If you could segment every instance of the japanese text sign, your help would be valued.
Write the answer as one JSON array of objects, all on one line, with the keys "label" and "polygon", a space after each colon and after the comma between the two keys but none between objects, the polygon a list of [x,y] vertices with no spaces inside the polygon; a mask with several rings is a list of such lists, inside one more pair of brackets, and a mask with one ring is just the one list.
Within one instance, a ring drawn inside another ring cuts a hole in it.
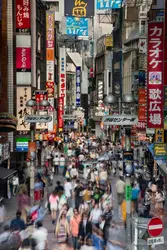
[{"label": "japanese text sign", "polygon": [[163,71],[163,23],[161,22],[150,22],[152,23],[148,23],[148,73],[147,94],[148,115],[147,126],[149,128],[163,128],[163,79],[162,75]]},{"label": "japanese text sign", "polygon": [[30,124],[26,122],[24,118],[25,116],[30,114],[30,110],[26,107],[26,102],[31,99],[31,87],[17,87],[17,116],[18,122],[17,127],[17,131],[29,131],[30,127]]},{"label": "japanese text sign", "polygon": [[63,129],[63,120],[64,106],[64,101],[62,97],[59,97],[58,100],[58,127],[59,131]]},{"label": "japanese text sign", "polygon": [[54,20],[55,22],[54,17],[54,13],[51,13],[47,12],[46,15],[46,48],[54,48]]},{"label": "japanese text sign", "polygon": [[16,68],[17,72],[31,72],[31,48],[16,48]]},{"label": "japanese text sign", "polygon": [[48,94],[46,90],[39,90],[35,92],[35,95],[36,103],[39,103],[44,100],[48,100]]},{"label": "japanese text sign", "polygon": [[65,15],[77,17],[90,17],[94,16],[94,0],[65,0]]},{"label": "japanese text sign", "polygon": [[60,62],[59,68],[60,72],[59,73],[59,97],[62,97],[64,101],[64,106],[66,103],[66,49],[64,48],[60,48],[60,55],[59,64]]},{"label": "japanese text sign", "polygon": [[76,105],[78,108],[81,104],[81,68],[82,67],[78,66],[76,68]]},{"label": "japanese text sign", "polygon": [[26,30],[26,31],[30,29],[30,0],[16,0],[16,31],[21,32],[23,31],[21,30]]}]

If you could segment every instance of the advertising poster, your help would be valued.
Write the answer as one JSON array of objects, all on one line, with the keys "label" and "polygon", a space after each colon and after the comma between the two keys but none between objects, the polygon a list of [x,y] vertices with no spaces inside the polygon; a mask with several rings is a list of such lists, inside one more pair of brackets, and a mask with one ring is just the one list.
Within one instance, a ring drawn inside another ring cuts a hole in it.
[{"label": "advertising poster", "polygon": [[18,121],[17,126],[17,131],[29,131],[30,127],[30,124],[25,122],[24,119],[25,115],[29,115],[30,113],[30,109],[26,107],[26,102],[31,99],[31,87],[17,87],[17,103],[16,107],[17,111],[17,117]]},{"label": "advertising poster", "polygon": [[164,27],[162,22],[151,22],[149,23],[148,24],[148,58],[147,56],[148,61],[148,65],[147,98],[147,111],[148,109],[147,126],[149,128],[163,128],[164,124],[163,123],[163,75],[162,77],[163,71],[163,38],[164,35],[163,28]]},{"label": "advertising poster", "polygon": [[30,22],[31,24],[30,17],[30,0],[16,0],[16,31],[19,32],[28,32],[30,29]]},{"label": "advertising poster", "polygon": [[66,34],[68,35],[79,36],[84,37],[84,36],[88,37],[88,18],[80,18],[70,17],[66,17]]},{"label": "advertising poster", "polygon": [[122,0],[96,0],[96,9],[99,10],[107,10],[114,9],[118,9],[122,7]]},{"label": "advertising poster", "polygon": [[94,0],[65,0],[65,16],[82,17],[90,17],[94,16]]},{"label": "advertising poster", "polygon": [[31,48],[16,48],[16,68],[17,72],[31,72]]}]

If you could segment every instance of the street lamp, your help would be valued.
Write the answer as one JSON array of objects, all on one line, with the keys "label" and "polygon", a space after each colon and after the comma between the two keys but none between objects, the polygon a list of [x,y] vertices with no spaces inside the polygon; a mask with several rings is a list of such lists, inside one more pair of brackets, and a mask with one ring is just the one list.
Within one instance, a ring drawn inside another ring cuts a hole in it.
[{"label": "street lamp", "polygon": [[[126,180],[126,212],[127,232],[127,239],[129,244],[131,244],[131,220],[130,222],[131,214],[131,175],[133,171],[133,168],[131,160],[130,162],[126,163],[124,161],[125,166]],[[128,95],[124,95],[121,101],[121,98],[117,99],[116,97],[111,94],[109,94],[109,95],[105,97],[104,102],[105,103],[110,105],[111,106],[115,104],[119,104],[119,115],[121,115],[123,110],[124,114],[125,114],[124,109],[127,109],[129,113],[129,107],[130,109],[130,113],[132,113],[132,110],[135,111],[135,109],[134,107],[136,103],[136,101],[133,95],[129,94]],[[131,142],[129,132],[129,128],[127,127],[125,127],[125,148],[126,152],[130,152],[131,148]]]},{"label": "street lamp", "polygon": [[[34,203],[34,186],[35,170],[35,163],[36,153],[34,152],[30,152],[30,191],[31,205],[35,204]],[[26,106],[33,109],[36,108],[37,113],[39,114],[39,107],[43,107],[45,109],[49,107],[50,107],[50,102],[49,104],[48,100],[42,100],[42,101],[38,103],[34,100],[31,99],[26,102]],[[35,130],[35,123],[31,123],[30,131],[31,137],[31,142],[34,142]]]}]

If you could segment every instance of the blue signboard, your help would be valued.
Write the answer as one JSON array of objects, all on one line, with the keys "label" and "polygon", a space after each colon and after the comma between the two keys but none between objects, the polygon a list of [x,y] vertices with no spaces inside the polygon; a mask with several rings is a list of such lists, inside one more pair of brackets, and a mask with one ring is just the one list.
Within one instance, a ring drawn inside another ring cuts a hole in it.
[{"label": "blue signboard", "polygon": [[97,0],[97,7],[96,5],[97,10],[104,10],[113,9],[117,9],[121,8],[122,4],[122,0]]},{"label": "blue signboard", "polygon": [[88,18],[82,18],[70,17],[66,17],[66,33],[67,35],[82,36],[88,36]]},{"label": "blue signboard", "polygon": [[81,68],[82,67],[78,66],[76,68],[76,105],[78,108],[81,104]]}]

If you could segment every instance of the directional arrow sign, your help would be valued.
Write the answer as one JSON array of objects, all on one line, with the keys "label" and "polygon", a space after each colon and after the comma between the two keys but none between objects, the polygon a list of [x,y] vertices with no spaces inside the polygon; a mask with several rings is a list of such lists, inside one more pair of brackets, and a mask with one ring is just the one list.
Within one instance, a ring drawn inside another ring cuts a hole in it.
[{"label": "directional arrow sign", "polygon": [[52,121],[52,117],[49,115],[26,115],[24,118],[25,122],[30,123],[48,123]]}]

